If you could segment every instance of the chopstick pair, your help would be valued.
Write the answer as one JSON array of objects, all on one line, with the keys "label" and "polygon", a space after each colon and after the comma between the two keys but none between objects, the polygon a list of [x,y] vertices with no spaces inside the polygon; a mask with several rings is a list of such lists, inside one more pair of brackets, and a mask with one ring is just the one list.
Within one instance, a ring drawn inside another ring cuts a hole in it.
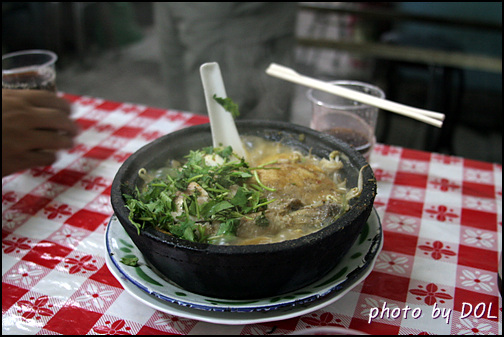
[{"label": "chopstick pair", "polygon": [[359,92],[302,75],[290,68],[273,63],[266,69],[266,73],[271,76],[277,77],[288,81],[323,91],[343,97],[366,104],[378,107],[384,110],[390,111],[404,116],[409,117],[440,128],[442,127],[445,115],[441,113],[412,107]]}]

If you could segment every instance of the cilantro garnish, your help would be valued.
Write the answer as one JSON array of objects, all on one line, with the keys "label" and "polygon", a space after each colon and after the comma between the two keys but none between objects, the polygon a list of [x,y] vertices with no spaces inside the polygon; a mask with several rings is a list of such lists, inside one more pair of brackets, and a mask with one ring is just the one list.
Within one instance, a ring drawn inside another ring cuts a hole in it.
[{"label": "cilantro garnish", "polygon": [[261,214],[261,215],[255,218],[255,224],[258,226],[263,227],[267,227],[269,225],[269,221],[266,217],[263,211]]},{"label": "cilantro garnish", "polygon": [[239,108],[237,104],[233,102],[230,98],[223,98],[219,97],[214,94],[213,96],[214,100],[222,106],[226,111],[230,112],[233,118],[237,118],[239,115]]},{"label": "cilantro garnish", "polygon": [[[190,152],[186,157],[186,162],[179,169],[169,170],[165,177],[154,179],[141,188],[137,188],[129,195],[124,195],[126,206],[130,210],[129,219],[138,229],[138,233],[146,226],[154,226],[161,230],[181,238],[197,242],[209,242],[218,237],[235,235],[237,227],[242,217],[246,217],[250,213],[264,212],[273,200],[269,200],[264,196],[264,192],[271,189],[261,183],[255,170],[264,167],[250,168],[247,162],[233,153],[232,148],[228,146],[215,148],[209,147]],[[261,218],[256,221],[257,225],[266,226],[267,220],[262,213]],[[209,224],[220,226],[210,238]]]}]

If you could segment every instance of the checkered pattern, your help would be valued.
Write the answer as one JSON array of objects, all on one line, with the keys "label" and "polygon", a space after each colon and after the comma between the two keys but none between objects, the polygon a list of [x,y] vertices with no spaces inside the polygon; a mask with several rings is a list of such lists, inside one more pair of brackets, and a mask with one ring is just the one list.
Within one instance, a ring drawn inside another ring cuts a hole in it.
[{"label": "checkered pattern", "polygon": [[[65,95],[74,105],[73,115],[82,129],[74,148],[63,153],[53,166],[29,170],[2,179],[2,326],[4,334],[202,334],[206,333],[243,334],[283,334],[306,328],[335,325],[373,334],[502,334],[502,306],[497,284],[498,257],[501,251],[502,219],[502,169],[500,165],[377,144],[370,159],[378,181],[378,194],[375,202],[384,230],[384,246],[370,275],[340,300],[324,308],[303,316],[275,322],[237,326],[215,325],[165,314],[140,303],[124,290],[105,265],[104,231],[112,212],[109,199],[112,180],[121,163],[141,146],[163,135],[188,126],[208,122],[207,118],[189,113],[107,101],[95,98]],[[474,310],[468,317],[464,317],[470,307]],[[448,321],[439,314],[450,313]],[[370,313],[378,316],[369,323]]]}]

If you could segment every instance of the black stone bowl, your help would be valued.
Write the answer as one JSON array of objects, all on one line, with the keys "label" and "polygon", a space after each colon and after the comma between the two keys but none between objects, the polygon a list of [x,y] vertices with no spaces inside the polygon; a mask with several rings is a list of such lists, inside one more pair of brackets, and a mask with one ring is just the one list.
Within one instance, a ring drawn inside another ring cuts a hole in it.
[{"label": "black stone bowl", "polygon": [[165,166],[167,159],[181,159],[192,150],[212,145],[210,124],[193,126],[166,135],[144,146],[129,157],[119,169],[112,184],[111,201],[115,214],[126,231],[147,260],[158,272],[188,291],[211,297],[227,299],[253,299],[279,295],[299,289],[321,278],[336,266],[355,241],[371,212],[376,192],[376,183],[373,171],[362,156],[348,145],[331,136],[291,123],[267,121],[237,121],[237,127],[240,135],[254,135],[291,145],[307,153],[327,158],[332,151],[337,150],[345,154],[344,169],[350,186],[357,186],[359,170],[363,167],[363,190],[360,197],[351,199],[351,209],[333,223],[316,232],[294,240],[262,245],[227,246],[196,243],[174,237],[151,228],[145,228],[138,236],[137,229],[128,219],[129,210],[125,207],[124,193],[131,193],[132,189],[141,183],[138,173],[140,168],[155,169]]}]

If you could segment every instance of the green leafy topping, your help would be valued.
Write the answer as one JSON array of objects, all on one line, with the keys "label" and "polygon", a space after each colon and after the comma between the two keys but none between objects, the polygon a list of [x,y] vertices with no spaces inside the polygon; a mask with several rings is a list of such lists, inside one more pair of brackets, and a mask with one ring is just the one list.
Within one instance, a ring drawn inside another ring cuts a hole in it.
[{"label": "green leafy topping", "polygon": [[263,227],[267,227],[269,225],[269,221],[266,217],[264,212],[262,212],[261,215],[257,216],[255,219],[255,224],[258,226]]},{"label": "green leafy topping", "polygon": [[[273,190],[262,184],[255,170],[264,167],[250,168],[247,162],[233,153],[232,147],[207,147],[196,151],[192,151],[185,157],[186,162],[176,170],[168,169],[165,177],[153,179],[140,188],[136,187],[132,194],[124,194],[126,206],[129,210],[129,219],[138,228],[138,233],[147,226],[154,226],[161,230],[177,237],[196,242],[210,242],[219,237],[235,236],[238,225],[243,217],[250,218],[246,214],[266,211],[268,204],[274,201],[267,199],[264,195],[266,190]],[[266,225],[267,218],[255,220],[258,225],[262,226]]]},{"label": "green leafy topping", "polygon": [[233,117],[233,118],[237,118],[240,114],[238,105],[235,103],[229,98],[223,98],[219,97],[214,94],[213,96],[214,100],[222,106],[226,111],[230,112]]}]

